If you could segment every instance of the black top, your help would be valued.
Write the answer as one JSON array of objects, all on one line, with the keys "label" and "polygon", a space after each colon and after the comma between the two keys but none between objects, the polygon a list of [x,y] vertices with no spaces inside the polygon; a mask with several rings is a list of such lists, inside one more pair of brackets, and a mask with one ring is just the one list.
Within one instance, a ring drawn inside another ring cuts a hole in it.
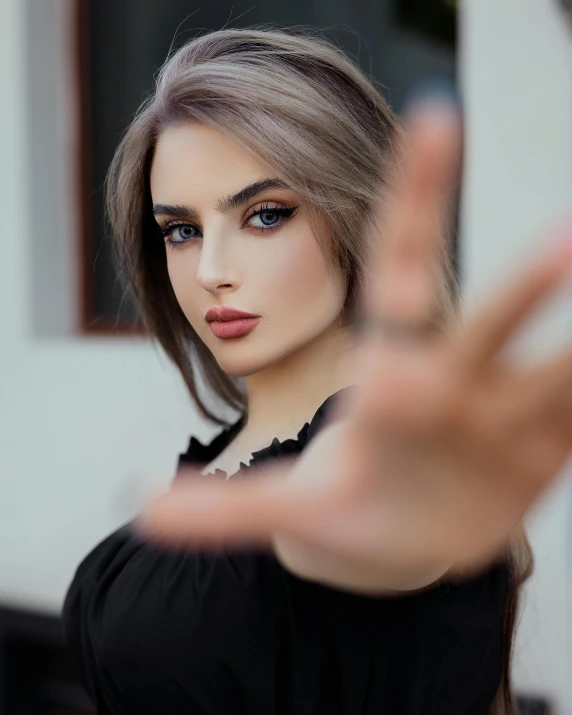
[{"label": "black top", "polygon": [[[79,667],[85,687],[102,715],[485,715],[500,682],[502,655],[502,626],[509,571],[503,563],[491,567],[484,575],[456,584],[444,584],[394,598],[358,595],[303,580],[291,574],[269,553],[261,551],[204,552],[161,549],[134,536],[128,523],[103,540],[80,564],[65,600],[63,619],[68,649]],[[249,465],[241,465],[242,477],[253,463],[301,452],[320,427],[339,391],[327,399],[296,437],[255,452]],[[240,428],[242,418],[205,446],[192,437],[187,453],[181,456],[180,464],[207,463],[220,453]]]}]

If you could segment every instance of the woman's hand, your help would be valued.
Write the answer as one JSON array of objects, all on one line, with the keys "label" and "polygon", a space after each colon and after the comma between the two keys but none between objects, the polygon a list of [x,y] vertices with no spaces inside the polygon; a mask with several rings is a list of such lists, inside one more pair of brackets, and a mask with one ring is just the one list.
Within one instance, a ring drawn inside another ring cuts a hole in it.
[{"label": "woman's hand", "polygon": [[445,198],[456,180],[461,150],[461,122],[456,112],[447,105],[436,105],[410,119],[410,140],[403,149],[402,170],[391,205],[386,205],[361,306],[366,325],[373,326],[358,337],[359,383],[336,408],[331,420],[294,462],[255,469],[248,479],[224,482],[201,476],[177,481],[169,493],[152,503],[138,521],[143,533],[158,540],[185,545],[271,543],[279,559],[294,573],[309,579],[364,592],[417,589],[445,575],[474,570],[496,558],[539,493],[559,474],[572,448],[572,349],[533,367],[519,368],[502,359],[501,353],[522,323],[572,273],[572,238],[570,234],[532,261],[464,323],[452,322],[445,331],[426,335],[391,331],[387,326],[428,322],[434,318],[442,279],[437,269],[443,247]]}]

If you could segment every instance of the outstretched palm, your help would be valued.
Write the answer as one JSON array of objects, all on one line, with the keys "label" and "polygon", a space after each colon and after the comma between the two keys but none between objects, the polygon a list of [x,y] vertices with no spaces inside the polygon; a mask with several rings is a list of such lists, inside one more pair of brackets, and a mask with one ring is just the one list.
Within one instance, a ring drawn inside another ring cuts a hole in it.
[{"label": "outstretched palm", "polygon": [[[394,568],[397,582],[403,587],[424,585],[449,570],[472,568],[494,557],[541,490],[558,475],[572,448],[572,351],[568,351],[532,368],[519,368],[502,359],[501,352],[526,317],[565,280],[572,266],[572,238],[537,258],[468,320],[451,323],[445,331],[423,340],[403,340],[376,330],[364,331],[359,340],[359,384],[338,407],[330,422],[293,463],[253,470],[252,478],[222,483],[203,477],[176,482],[170,493],[151,504],[139,522],[148,535],[181,544],[271,542],[278,557],[294,572],[312,579],[369,590],[379,588],[377,565],[383,564],[386,586]],[[390,207],[386,207],[362,303],[362,313],[372,326],[387,320],[430,321],[438,307],[439,255],[442,248],[444,197],[451,188],[460,154],[461,126],[457,114],[447,106],[417,115],[410,123],[411,140],[403,151],[403,170]],[[403,578],[404,564],[413,576],[410,585]]]}]

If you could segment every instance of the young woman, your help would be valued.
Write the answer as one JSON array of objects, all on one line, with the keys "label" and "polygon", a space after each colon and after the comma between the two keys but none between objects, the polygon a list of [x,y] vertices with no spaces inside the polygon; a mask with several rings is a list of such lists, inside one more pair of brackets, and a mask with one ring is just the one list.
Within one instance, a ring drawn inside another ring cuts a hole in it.
[{"label": "young woman", "polygon": [[[125,525],[100,543],[79,566],[65,601],[64,620],[69,647],[99,714],[296,715],[480,715],[512,712],[509,665],[517,592],[530,563],[519,525],[523,514],[568,457],[572,433],[571,356],[566,353],[534,368],[519,369],[500,359],[502,349],[520,323],[571,271],[570,239],[536,260],[465,324],[461,324],[447,241],[446,207],[456,179],[461,140],[458,113],[448,104],[427,105],[413,113],[405,132],[371,82],[340,52],[321,38],[295,32],[251,29],[214,32],[195,39],[171,57],[161,71],[156,90],[129,127],[109,170],[109,212],[126,273],[147,326],[180,370],[202,415],[224,427],[209,445],[192,438],[171,491],[151,505],[135,524]],[[242,413],[230,424],[217,415],[199,389],[201,381],[225,404]]]}]

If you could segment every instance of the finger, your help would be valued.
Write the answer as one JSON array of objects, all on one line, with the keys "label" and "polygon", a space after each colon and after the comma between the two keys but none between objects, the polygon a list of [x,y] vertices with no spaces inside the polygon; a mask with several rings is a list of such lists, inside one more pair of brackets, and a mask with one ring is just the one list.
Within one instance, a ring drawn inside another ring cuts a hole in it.
[{"label": "finger", "polygon": [[544,255],[534,258],[523,271],[491,299],[467,323],[456,349],[459,355],[460,363],[470,375],[477,376],[487,367],[489,363],[505,345],[532,309],[540,305],[564,280],[570,273],[572,266],[572,230],[567,227],[555,248]]},{"label": "finger", "polygon": [[281,465],[263,470],[258,470],[247,477],[227,481],[193,473],[192,478],[177,480],[169,492],[153,500],[137,519],[136,529],[142,535],[155,541],[186,546],[220,544],[221,540],[238,545],[245,543],[268,543],[272,533],[279,529],[286,529],[296,516],[296,499],[289,489],[286,479],[287,468]]},{"label": "finger", "polygon": [[372,282],[366,295],[365,308],[367,314],[417,319],[432,314],[436,306],[441,276],[439,269],[444,247],[444,237],[448,205],[446,199],[459,175],[462,144],[462,129],[460,113],[453,103],[435,101],[416,110],[409,119],[407,135],[403,142],[398,178],[391,202],[385,207],[380,203],[377,220],[381,235],[374,254]]}]

